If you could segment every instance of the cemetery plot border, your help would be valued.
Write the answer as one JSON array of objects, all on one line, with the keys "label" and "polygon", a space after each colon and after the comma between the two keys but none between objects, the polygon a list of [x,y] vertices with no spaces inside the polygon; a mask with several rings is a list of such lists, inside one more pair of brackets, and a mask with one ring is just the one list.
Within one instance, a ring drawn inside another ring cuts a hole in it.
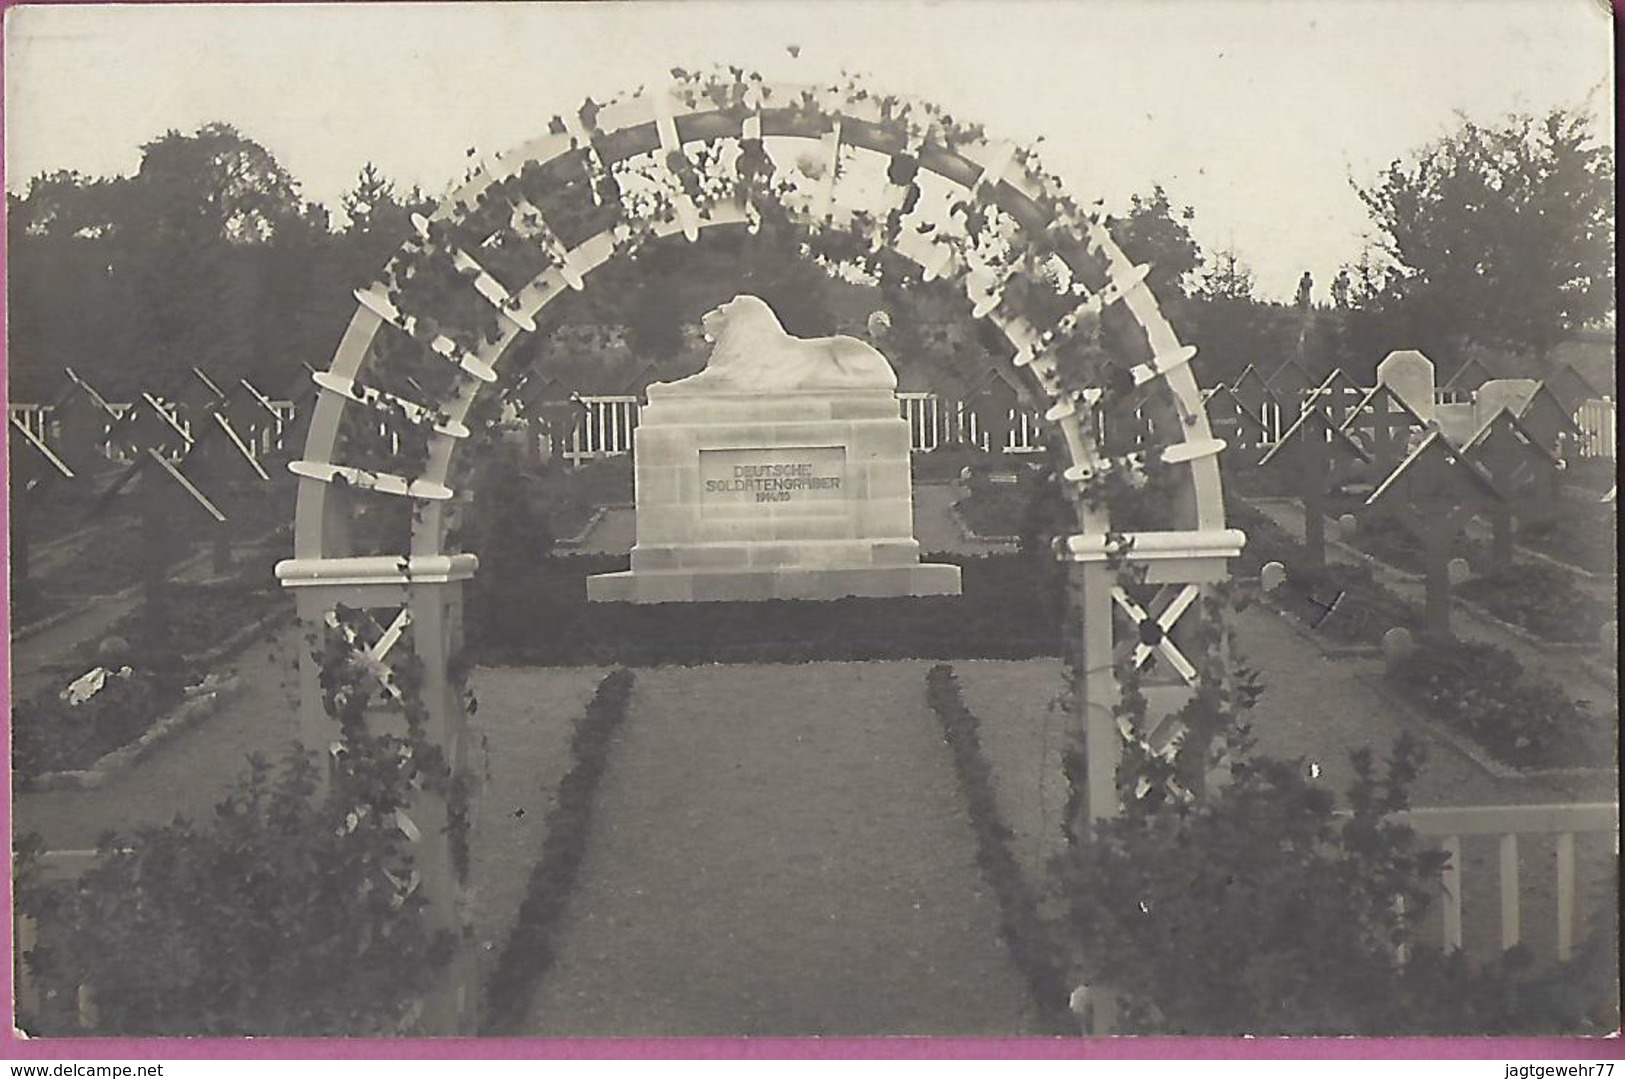
[{"label": "cemetery plot border", "polygon": [[977,866],[998,900],[1001,911],[1000,931],[1013,961],[1027,981],[1029,991],[1044,1020],[1058,1036],[1078,1033],[1078,1020],[1068,1012],[1069,970],[1063,962],[1053,933],[1042,918],[1038,898],[1025,876],[1012,847],[1012,832],[999,807],[995,791],[995,775],[981,744],[979,733],[980,721],[966,706],[953,667],[940,663],[926,673],[926,694],[933,712],[942,726],[944,739],[952,752],[955,772],[977,843]]},{"label": "cemetery plot border", "polygon": [[[1454,641],[1429,646],[1397,661],[1381,684],[1386,697],[1434,718],[1454,732],[1455,740],[1467,739],[1482,747],[1469,754],[1482,765],[1487,760],[1499,762],[1495,774],[1544,774],[1557,766],[1557,774],[1567,774],[1567,766],[1608,756],[1614,738],[1602,720],[1577,707],[1557,683],[1525,670],[1510,652],[1487,645]],[[1250,535],[1247,564],[1277,562],[1287,567],[1286,580],[1273,592],[1263,593],[1264,602],[1329,657],[1382,655],[1383,635],[1395,627],[1418,631],[1421,618],[1418,609],[1374,582],[1364,567],[1332,564],[1325,575],[1307,575],[1291,568],[1302,559],[1302,547],[1275,523],[1245,503],[1232,503],[1231,515]],[[1349,650],[1327,641],[1340,638],[1365,646]],[[1475,670],[1483,678],[1494,676],[1493,685],[1471,675]]]},{"label": "cemetery plot border", "polygon": [[488,1001],[484,1034],[515,1034],[528,1011],[535,987],[547,972],[557,954],[556,932],[565,912],[583,858],[597,790],[608,763],[614,735],[628,714],[636,678],[629,670],[617,669],[605,675],[574,727],[569,749],[570,764],[559,784],[555,802],[545,820],[540,856],[532,871],[516,921],[487,978],[484,990]]},{"label": "cemetery plot border", "polygon": [[[202,586],[178,586],[170,616],[179,632],[161,652],[144,645],[143,613],[139,609],[121,618],[96,640],[82,643],[76,651],[77,661],[62,667],[69,675],[105,671],[98,688],[86,682],[83,702],[71,703],[65,690],[54,686],[15,706],[12,716],[14,774],[22,786],[93,786],[215,710],[231,682],[211,672],[220,664],[270,635],[293,616],[278,593],[253,583],[233,592]],[[116,654],[103,655],[102,642],[127,641]]]}]

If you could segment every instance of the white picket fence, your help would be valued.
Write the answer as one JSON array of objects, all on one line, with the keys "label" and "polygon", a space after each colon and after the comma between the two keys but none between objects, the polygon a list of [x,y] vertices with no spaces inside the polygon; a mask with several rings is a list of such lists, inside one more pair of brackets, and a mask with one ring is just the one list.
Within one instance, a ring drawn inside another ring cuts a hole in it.
[{"label": "white picket fence", "polygon": [[[636,395],[594,395],[578,397],[582,410],[560,456],[574,464],[629,453],[643,403]],[[898,393],[900,412],[909,424],[912,450],[923,453],[949,442],[963,442],[989,451],[989,437],[974,410],[966,403],[927,392]],[[1616,403],[1607,397],[1584,402],[1573,417],[1580,430],[1576,448],[1580,458],[1617,460]],[[275,417],[245,436],[255,454],[268,455],[283,449],[284,434],[297,417],[294,402],[270,401]],[[1033,453],[1042,449],[1042,421],[1038,414],[1018,407],[1011,410],[1004,453]],[[9,417],[48,444],[53,440],[51,405],[8,403]],[[1287,407],[1267,401],[1257,414],[1265,432],[1259,445],[1273,445],[1296,418]],[[1436,401],[1445,405],[1471,399],[1453,387],[1435,390]],[[1346,387],[1336,391],[1351,409],[1362,391]],[[111,460],[125,459],[117,446],[103,446]],[[121,415],[130,405],[116,402],[108,406]]]},{"label": "white picket fence", "polygon": [[1526,860],[1520,857],[1520,840],[1541,836],[1554,836],[1554,860],[1548,871],[1553,874],[1555,898],[1555,957],[1565,960],[1572,956],[1576,934],[1581,931],[1576,846],[1578,836],[1601,834],[1612,837],[1617,866],[1618,850],[1618,803],[1418,808],[1401,815],[1423,839],[1432,840],[1451,857],[1444,878],[1444,894],[1440,903],[1443,945],[1447,948],[1463,947],[1463,841],[1475,837],[1493,837],[1498,843],[1499,946],[1504,950],[1522,942],[1524,929],[1521,882]]},{"label": "white picket fence", "polygon": [[[574,464],[631,453],[632,436],[641,416],[642,400],[634,395],[581,395],[578,419],[560,456]],[[949,442],[963,442],[988,451],[990,436],[969,404],[927,392],[904,392],[897,394],[901,415],[909,424],[912,451],[927,452]],[[1016,407],[1010,411],[1008,432],[1003,453],[1030,453],[1042,450],[1040,416]]]},{"label": "white picket fence", "polygon": [[[266,422],[249,431],[237,431],[248,449],[257,457],[271,455],[282,449],[285,432],[297,417],[297,406],[290,400],[267,401],[271,411]],[[54,427],[55,406],[30,403],[7,402],[8,420],[23,427],[49,446],[59,437]],[[131,458],[127,448],[107,440],[111,420],[101,428],[100,452],[110,461],[128,462]],[[176,423],[190,438],[191,426],[189,419],[176,411],[168,411]],[[109,402],[107,407],[117,416],[121,417],[132,407],[129,403]]]},{"label": "white picket fence", "polygon": [[1613,399],[1606,397],[1582,403],[1574,419],[1580,429],[1578,443],[1579,455],[1584,458],[1617,461],[1616,404]]}]

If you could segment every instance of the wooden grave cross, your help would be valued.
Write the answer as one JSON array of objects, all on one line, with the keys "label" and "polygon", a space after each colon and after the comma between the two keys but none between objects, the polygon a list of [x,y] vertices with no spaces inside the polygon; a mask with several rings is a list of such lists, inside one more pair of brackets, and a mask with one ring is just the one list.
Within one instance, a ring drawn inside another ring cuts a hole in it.
[{"label": "wooden grave cross", "polygon": [[1221,385],[1210,392],[1205,400],[1207,416],[1214,435],[1237,449],[1255,449],[1264,445],[1269,433],[1263,421],[1238,398],[1232,389]]},{"label": "wooden grave cross", "polygon": [[1279,406],[1279,400],[1253,365],[1248,364],[1229,387],[1232,393],[1242,406],[1253,414],[1268,431],[1275,430],[1268,415],[1269,406],[1274,405]]},{"label": "wooden grave cross", "polygon": [[1602,393],[1571,365],[1565,365],[1542,383],[1571,417],[1587,402],[1602,397]]},{"label": "wooden grave cross", "polygon": [[1331,419],[1331,396],[1318,391],[1334,383],[1333,376],[1329,376],[1306,400],[1306,407],[1275,445],[1260,460],[1260,467],[1274,465],[1287,467],[1292,471],[1303,507],[1305,524],[1304,538],[1306,559],[1309,565],[1319,568],[1325,565],[1325,521],[1331,489],[1358,474],[1361,466],[1371,464],[1371,455],[1339,428]]},{"label": "wooden grave cross", "polygon": [[1560,459],[1564,458],[1563,443],[1581,433],[1572,413],[1544,383],[1540,383],[1518,412],[1517,418],[1525,431]]},{"label": "wooden grave cross", "polygon": [[176,415],[176,406],[143,391],[108,431],[108,445],[138,465],[147,449],[154,450],[172,461],[179,460],[190,450],[192,434]]},{"label": "wooden grave cross", "polygon": [[1412,435],[1428,430],[1429,425],[1387,386],[1379,384],[1369,390],[1350,412],[1340,429],[1367,452],[1379,476],[1386,476],[1407,458],[1411,450]]},{"label": "wooden grave cross", "polygon": [[1490,508],[1492,531],[1492,562],[1497,568],[1511,565],[1513,558],[1513,518],[1548,512],[1556,493],[1558,458],[1530,434],[1511,413],[1504,409],[1492,416],[1463,448],[1463,456],[1483,470],[1505,498]]},{"label": "wooden grave cross", "polygon": [[71,368],[63,368],[70,385],[51,405],[49,433],[46,440],[57,457],[80,477],[87,477],[109,468],[109,462],[104,449],[108,430],[119,421],[119,414],[103,396]]},{"label": "wooden grave cross", "polygon": [[1476,356],[1469,356],[1440,387],[1463,391],[1474,391],[1486,381],[1495,376]]},{"label": "wooden grave cross", "polygon": [[1332,422],[1340,426],[1351,415],[1356,403],[1360,401],[1364,392],[1357,382],[1340,367],[1334,367],[1319,385],[1306,392],[1327,406],[1328,415]]},{"label": "wooden grave cross", "polygon": [[990,367],[981,380],[964,394],[964,404],[975,418],[980,432],[986,439],[988,452],[1001,455],[1009,445],[1015,410],[1019,403],[1019,396],[998,367]]},{"label": "wooden grave cross", "polygon": [[1439,638],[1450,638],[1451,596],[1450,565],[1452,543],[1473,516],[1491,511],[1504,497],[1484,472],[1449,444],[1441,432],[1434,429],[1372,494],[1366,504],[1372,508],[1387,507],[1423,542],[1425,572],[1424,633]]},{"label": "wooden grave cross", "polygon": [[28,519],[33,516],[36,500],[48,485],[75,479],[76,474],[38,434],[28,428],[16,415],[9,417],[8,435],[9,489],[11,500],[11,573],[14,586],[28,580],[30,547],[26,527]]},{"label": "wooden grave cross", "polygon": [[1265,381],[1266,385],[1287,410],[1287,414],[1294,417],[1301,411],[1305,394],[1317,385],[1296,357],[1287,357]]}]

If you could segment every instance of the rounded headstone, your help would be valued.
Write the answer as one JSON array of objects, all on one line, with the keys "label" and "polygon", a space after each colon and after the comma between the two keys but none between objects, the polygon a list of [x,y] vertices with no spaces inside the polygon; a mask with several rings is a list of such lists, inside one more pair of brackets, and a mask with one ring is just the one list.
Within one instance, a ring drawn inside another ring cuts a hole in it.
[{"label": "rounded headstone", "polygon": [[101,640],[97,647],[97,658],[104,660],[116,660],[128,653],[130,646],[127,640],[117,635],[109,635]]},{"label": "rounded headstone", "polygon": [[1618,620],[1610,620],[1603,623],[1599,630],[1599,642],[1609,656],[1618,653]]},{"label": "rounded headstone", "polygon": [[1472,577],[1472,570],[1468,561],[1464,558],[1457,557],[1450,560],[1446,565],[1448,582],[1453,586],[1463,584]]},{"label": "rounded headstone", "polygon": [[1387,631],[1382,638],[1381,645],[1385,658],[1391,663],[1397,662],[1409,656],[1415,651],[1416,645],[1414,637],[1410,630],[1402,627],[1396,627]]},{"label": "rounded headstone", "polygon": [[1287,577],[1285,565],[1278,561],[1272,561],[1263,565],[1260,570],[1260,586],[1266,592],[1272,592],[1282,585]]},{"label": "rounded headstone", "polygon": [[1358,526],[1358,519],[1353,513],[1345,513],[1336,518],[1337,530],[1339,537],[1349,537],[1356,533]]},{"label": "rounded headstone", "polygon": [[867,328],[870,335],[877,338],[883,336],[891,327],[891,320],[889,314],[882,310],[876,310],[869,315],[867,321]]}]

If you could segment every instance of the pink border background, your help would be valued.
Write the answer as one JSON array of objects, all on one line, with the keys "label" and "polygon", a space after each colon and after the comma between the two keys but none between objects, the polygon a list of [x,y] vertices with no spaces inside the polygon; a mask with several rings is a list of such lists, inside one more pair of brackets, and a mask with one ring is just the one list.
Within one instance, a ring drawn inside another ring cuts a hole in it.
[{"label": "pink border background", "polygon": [[[154,1059],[158,1060],[293,1059],[1136,1059],[1435,1059],[1578,1060],[1619,1058],[1623,1053],[1620,1038],[1443,1038],[1409,1039],[1353,1038],[1301,1039],[1144,1038],[1076,1039],[874,1038],[469,1039],[124,1039],[102,1038],[19,1039],[6,1023],[0,1031],[0,1059]],[[0,830],[10,836],[11,775],[8,752],[2,770],[7,797],[0,806]],[[0,612],[0,628],[9,640],[9,531],[0,534],[7,575],[6,604]],[[0,668],[0,691],[9,701],[10,647]],[[9,976],[0,995],[6,1016],[11,1015],[13,987]],[[11,885],[8,860],[0,897],[10,911]],[[1614,0],[1617,53],[1625,0]],[[12,920],[6,917],[3,930],[6,956],[12,955]],[[5,236],[0,231],[0,287],[6,281]],[[89,3],[95,0],[40,0],[45,3]],[[9,521],[9,489],[0,517]],[[18,5],[16,0],[0,0],[0,11]],[[6,313],[0,308],[0,336],[5,332]],[[7,447],[0,445],[0,463],[6,463]],[[4,345],[0,343],[0,368],[5,364]],[[4,56],[0,54],[0,79],[4,74]],[[5,727],[9,744],[9,705]]]}]

